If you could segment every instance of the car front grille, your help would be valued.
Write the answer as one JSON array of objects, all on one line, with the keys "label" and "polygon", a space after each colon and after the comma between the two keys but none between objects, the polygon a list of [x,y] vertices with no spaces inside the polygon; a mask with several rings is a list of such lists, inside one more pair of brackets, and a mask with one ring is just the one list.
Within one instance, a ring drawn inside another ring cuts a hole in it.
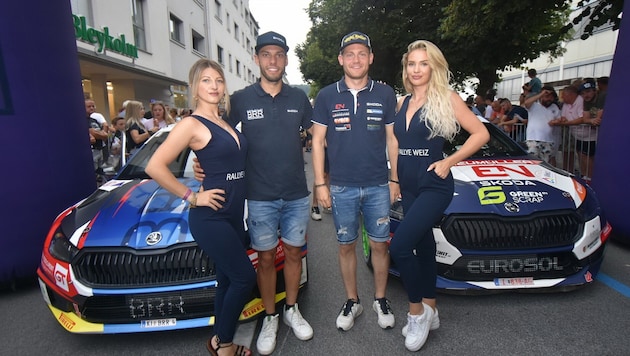
[{"label": "car front grille", "polygon": [[441,229],[449,243],[461,250],[496,250],[542,248],[566,246],[572,244],[582,235],[583,224],[578,215],[572,211],[556,212],[552,214],[544,213],[534,214],[524,217],[503,217],[495,215],[462,215],[454,214],[447,217],[441,224]]},{"label": "car front grille", "polygon": [[137,250],[126,248],[87,248],[81,251],[72,264],[75,276],[81,283],[94,288],[128,288],[173,285],[207,281],[215,278],[214,264],[206,254],[194,243],[188,243],[175,246],[167,249],[151,250]]}]

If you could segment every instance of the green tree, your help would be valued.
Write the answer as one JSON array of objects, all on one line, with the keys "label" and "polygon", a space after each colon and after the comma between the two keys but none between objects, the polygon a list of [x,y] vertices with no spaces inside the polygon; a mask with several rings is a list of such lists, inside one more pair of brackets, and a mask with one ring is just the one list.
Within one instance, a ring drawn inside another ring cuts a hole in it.
[{"label": "green tree", "polygon": [[581,35],[581,39],[585,40],[598,28],[611,24],[613,30],[618,30],[620,25],[624,2],[623,0],[604,0],[593,2],[586,0],[582,0],[577,3],[578,8],[583,8],[579,15],[566,25],[563,31],[567,32],[571,30],[574,26],[579,24],[582,20],[587,19],[587,22],[583,30],[583,34]]},{"label": "green tree", "polygon": [[[312,0],[308,10],[309,16],[313,24],[306,41],[298,47],[297,52],[303,76],[316,90],[339,79],[342,74],[337,58],[340,39],[345,34],[354,30],[365,32],[371,37],[376,60],[370,70],[371,77],[388,83],[402,92],[400,60],[408,44],[417,39],[426,39],[432,41],[444,52],[454,76],[454,87],[460,87],[467,78],[479,78],[476,92],[483,94],[500,80],[497,72],[512,67],[518,67],[545,54],[555,58],[563,53],[562,43],[570,39],[572,34],[569,18],[572,0],[433,0],[419,2],[412,0]],[[577,4],[585,8],[575,23],[587,17],[589,22],[585,28],[585,37],[595,29],[610,22],[618,27],[620,13],[623,7],[623,0],[602,0],[594,3],[581,1]]]}]

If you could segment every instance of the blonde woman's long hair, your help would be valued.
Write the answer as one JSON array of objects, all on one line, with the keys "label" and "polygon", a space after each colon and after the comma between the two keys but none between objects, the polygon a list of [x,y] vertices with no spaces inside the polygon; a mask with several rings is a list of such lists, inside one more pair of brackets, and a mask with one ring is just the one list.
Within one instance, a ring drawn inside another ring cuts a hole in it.
[{"label": "blonde woman's long hair", "polygon": [[[225,82],[225,77],[223,69],[221,65],[215,61],[207,59],[200,59],[194,63],[189,72],[189,84],[191,88],[190,95],[190,102],[192,109],[196,108],[196,100],[198,92],[198,88],[201,77],[201,73],[207,68],[211,68],[217,71]],[[224,107],[226,113],[229,113],[230,107],[230,99],[226,82],[224,96],[220,105]]]},{"label": "blonde woman's long hair", "polygon": [[413,88],[407,77],[408,54],[415,50],[423,50],[427,53],[429,67],[431,68],[431,76],[428,83],[426,103],[423,106],[421,115],[425,120],[425,124],[431,133],[429,138],[439,136],[451,141],[459,131],[460,127],[455,117],[454,109],[451,102],[451,89],[449,84],[451,79],[451,73],[449,69],[448,64],[443,54],[439,48],[431,42],[426,40],[417,40],[408,45],[407,51],[402,58],[402,77],[405,90],[409,93],[413,93]]},{"label": "blonde woman's long hair", "polygon": [[146,131],[146,127],[144,125],[142,121],[143,117],[142,112],[141,112],[144,106],[141,102],[133,100],[129,100],[125,108],[126,129],[129,129],[134,123],[138,125],[141,129]]}]

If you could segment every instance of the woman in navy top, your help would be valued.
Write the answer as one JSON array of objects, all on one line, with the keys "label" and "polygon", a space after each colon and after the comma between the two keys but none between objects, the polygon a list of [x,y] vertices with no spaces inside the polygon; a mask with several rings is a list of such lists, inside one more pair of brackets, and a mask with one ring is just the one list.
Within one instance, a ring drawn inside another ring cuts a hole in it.
[{"label": "woman in navy top", "polygon": [[[190,230],[196,242],[215,263],[216,268],[217,288],[215,300],[215,327],[216,335],[207,341],[208,351],[214,355],[250,355],[251,351],[243,346],[232,343],[239,316],[256,282],[256,273],[246,253],[248,241],[244,228],[243,217],[245,198],[245,162],[247,150],[247,143],[244,136],[225,122],[219,114],[219,104],[225,102],[228,106],[229,101],[222,67],[214,61],[202,59],[194,64],[190,71],[190,85],[195,109],[191,116],[186,117],[176,124],[165,141],[156,151],[147,165],[146,172],[161,186],[190,203],[189,216]],[[206,174],[199,192],[193,192],[170,172],[168,165],[188,146],[195,152]]]},{"label": "woman in navy top", "polygon": [[[408,323],[403,329],[405,345],[410,351],[417,351],[423,346],[430,330],[440,326],[436,307],[435,288],[437,269],[435,258],[436,249],[432,228],[441,218],[453,196],[454,184],[450,171],[451,167],[475,152],[490,139],[486,128],[476,117],[457,93],[449,88],[450,73],[447,62],[439,49],[431,42],[419,40],[410,44],[402,59],[404,87],[410,94],[399,100],[394,127],[394,131],[398,144],[398,155],[390,158],[392,170],[391,181],[398,184],[390,185],[393,197],[401,197],[405,217],[398,227],[390,244],[390,254],[398,268],[409,299]],[[452,140],[460,127],[469,132],[470,136],[462,147],[449,157],[443,157],[443,147],[445,140]]]}]

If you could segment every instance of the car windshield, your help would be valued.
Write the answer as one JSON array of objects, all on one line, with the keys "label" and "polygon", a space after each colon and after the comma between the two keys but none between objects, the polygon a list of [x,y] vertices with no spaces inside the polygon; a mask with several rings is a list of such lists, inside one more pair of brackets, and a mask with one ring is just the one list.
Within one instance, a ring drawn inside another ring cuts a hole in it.
[{"label": "car windshield", "polygon": [[[170,131],[160,131],[148,140],[137,153],[133,155],[127,164],[116,178],[119,179],[125,180],[129,179],[151,179],[145,172],[145,169],[148,162],[152,155],[163,142],[164,142]],[[186,147],[169,166],[169,168],[175,177],[179,178],[192,176],[191,164],[191,150]]]},{"label": "car windshield", "polygon": [[[479,159],[497,157],[512,157],[525,156],[527,155],[526,151],[514,141],[501,131],[495,126],[489,123],[484,123],[489,132],[490,136],[488,143],[484,144],[479,151],[469,157]],[[465,130],[461,129],[452,142],[446,141],[443,151],[445,156],[449,156],[461,148],[469,135]]]}]

